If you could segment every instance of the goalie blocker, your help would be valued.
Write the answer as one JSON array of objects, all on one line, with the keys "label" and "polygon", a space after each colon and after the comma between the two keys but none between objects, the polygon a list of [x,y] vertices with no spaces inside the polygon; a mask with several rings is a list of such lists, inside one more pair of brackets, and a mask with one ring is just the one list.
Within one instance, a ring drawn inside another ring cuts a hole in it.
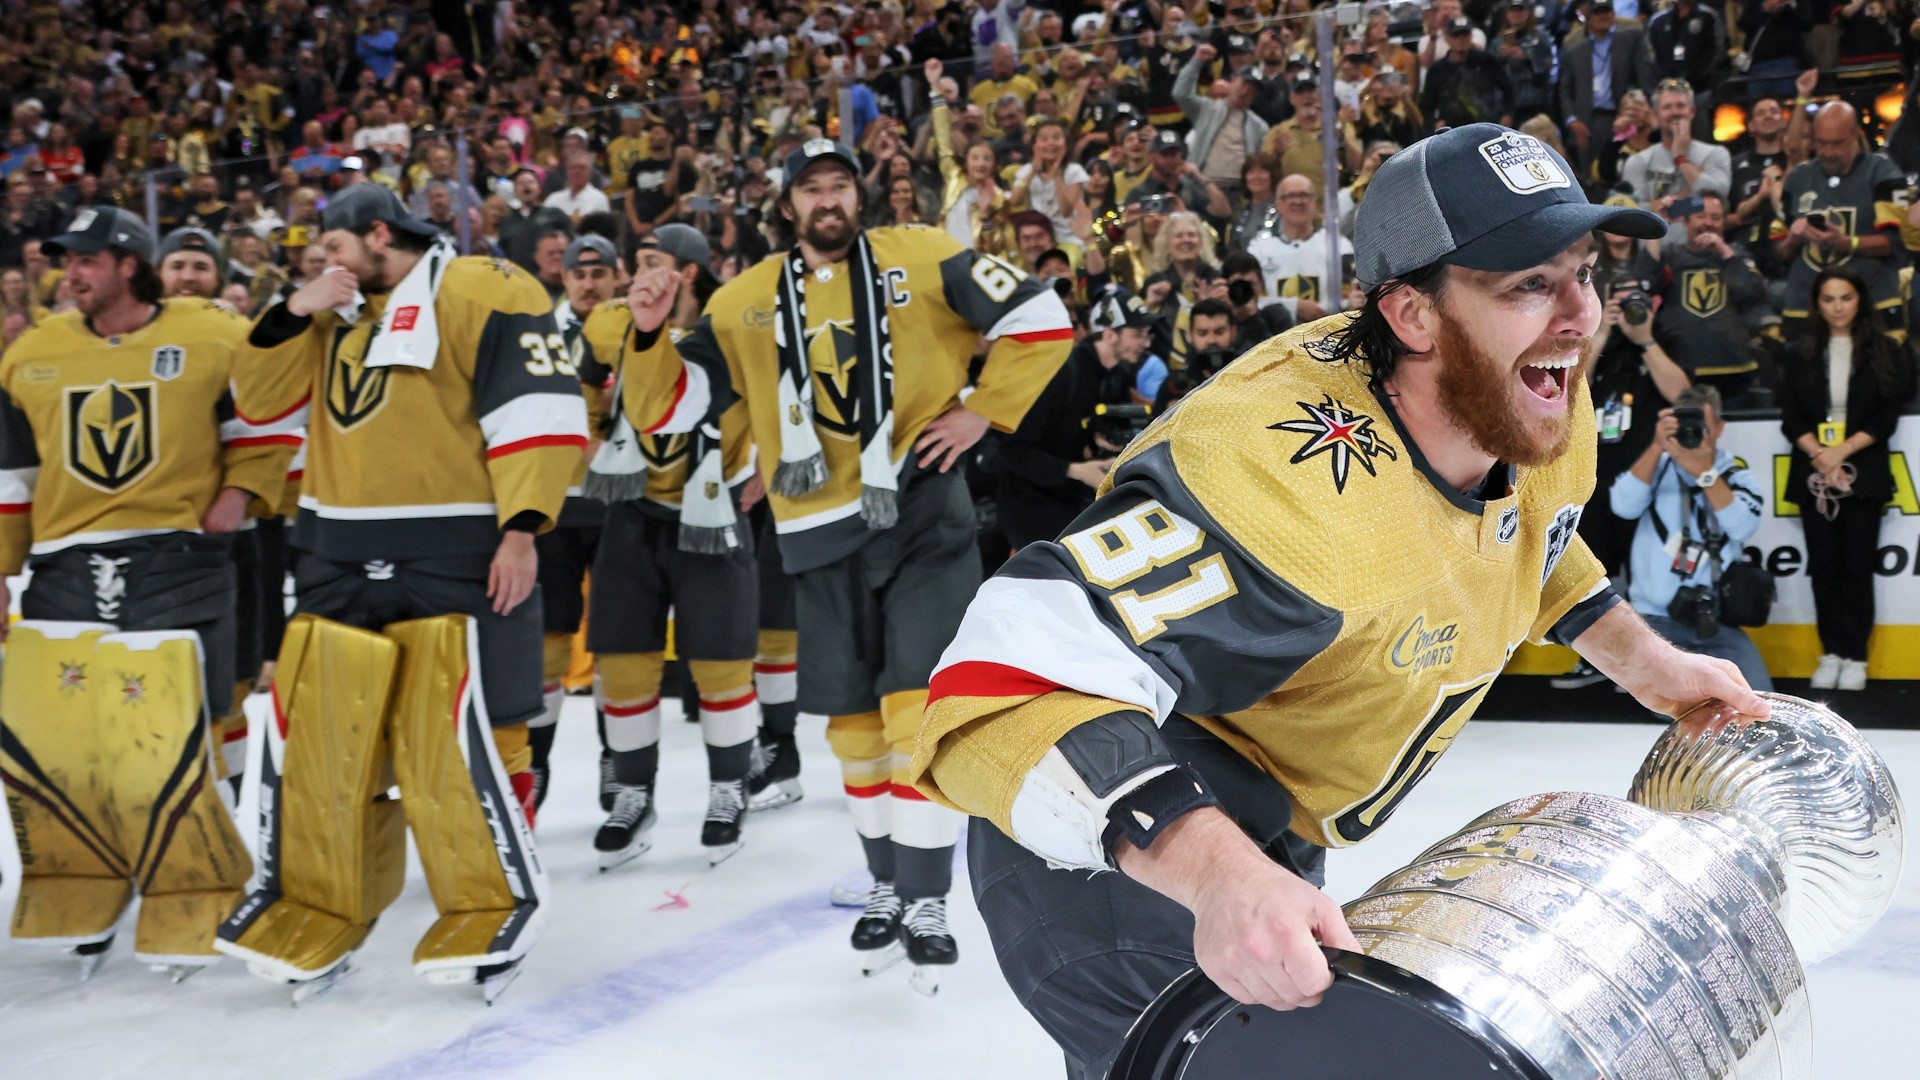
[{"label": "goalie blocker", "polygon": [[219,930],[216,947],[270,980],[302,983],[336,974],[402,887],[405,859],[404,826],[411,829],[439,916],[414,950],[413,969],[436,982],[492,984],[524,956],[540,933],[547,880],[501,757],[525,755],[525,725],[493,729],[482,692],[478,635],[470,616],[448,615],[389,624],[379,633],[301,614],[289,625],[273,687],[273,716],[259,740],[248,782],[258,786],[260,872],[253,891]]}]

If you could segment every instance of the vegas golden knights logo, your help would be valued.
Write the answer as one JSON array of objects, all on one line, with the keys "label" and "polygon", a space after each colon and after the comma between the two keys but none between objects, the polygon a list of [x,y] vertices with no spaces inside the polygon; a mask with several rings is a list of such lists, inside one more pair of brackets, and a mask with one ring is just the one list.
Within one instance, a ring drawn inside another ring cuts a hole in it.
[{"label": "vegas golden knights logo", "polygon": [[859,402],[855,399],[851,379],[858,356],[858,344],[852,320],[828,320],[807,332],[807,356],[815,382],[814,408],[816,424],[830,436],[846,440],[858,439],[859,433]]},{"label": "vegas golden knights logo", "polygon": [[103,386],[68,388],[65,405],[67,462],[69,470],[92,487],[109,492],[117,492],[145,475],[157,462],[157,419],[155,413],[155,386],[151,383],[121,385],[110,381]]},{"label": "vegas golden knights logo", "polygon": [[1279,291],[1278,295],[1282,298],[1291,298],[1317,303],[1321,301],[1321,284],[1320,277],[1316,275],[1296,275],[1285,278],[1278,282]]},{"label": "vegas golden knights logo", "polygon": [[1681,276],[1681,294],[1683,305],[1687,311],[1699,318],[1708,318],[1720,312],[1725,306],[1727,298],[1727,289],[1720,270],[1716,268],[1698,268],[1684,271]]},{"label": "vegas golden knights logo", "polygon": [[641,435],[638,440],[641,454],[649,469],[657,472],[664,471],[687,458],[690,450],[691,440],[688,434],[672,434],[668,435]]},{"label": "vegas golden knights logo", "polygon": [[347,327],[336,330],[326,374],[326,407],[337,429],[347,431],[366,421],[378,412],[385,402],[390,371],[387,367],[368,369],[362,364],[374,327],[357,345],[347,340],[356,328]]},{"label": "vegas golden knights logo", "polygon": [[[1851,251],[1845,250],[1834,252],[1815,244],[1807,244],[1801,252],[1807,264],[1817,270],[1846,263],[1851,257]],[[1838,230],[1846,235],[1853,236],[1861,235],[1856,227],[1856,208],[1849,206],[1815,208],[1826,215],[1828,228]]]}]

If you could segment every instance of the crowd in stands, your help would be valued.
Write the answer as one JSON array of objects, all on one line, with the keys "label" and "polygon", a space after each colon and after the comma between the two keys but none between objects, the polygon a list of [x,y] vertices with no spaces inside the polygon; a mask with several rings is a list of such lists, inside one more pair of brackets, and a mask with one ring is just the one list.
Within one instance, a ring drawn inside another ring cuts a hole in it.
[{"label": "crowd in stands", "polygon": [[351,184],[387,184],[468,251],[512,259],[560,293],[566,244],[578,233],[601,233],[626,256],[656,227],[683,222],[706,234],[720,281],[790,242],[774,205],[786,153],[819,136],[854,146],[864,166],[869,225],[928,224],[1053,284],[1086,334],[1072,363],[1103,374],[1068,405],[1037,409],[1027,429],[976,456],[977,486],[1028,539],[1089,498],[1140,406],[1163,407],[1251,345],[1354,302],[1351,219],[1378,164],[1440,128],[1493,120],[1535,135],[1565,156],[1594,200],[1645,205],[1673,222],[1663,241],[1605,240],[1597,280],[1606,313],[1592,369],[1602,472],[1582,530],[1607,565],[1624,571],[1638,519],[1616,518],[1608,489],[1660,438],[1654,418],[1692,386],[1714,388],[1714,408],[1780,407],[1804,499],[1829,665],[1864,660],[1873,580],[1846,572],[1877,534],[1891,427],[1914,390],[1909,298],[1913,251],[1920,248],[1920,124],[1907,83],[1920,53],[1920,5],[1906,0],[1446,0],[1339,5],[1333,16],[1334,56],[1323,56],[1310,0],[747,0],[352,3],[0,0],[0,345],[67,305],[60,269],[39,247],[83,205],[114,203],[151,219],[158,235],[193,226],[216,237],[225,300],[251,314],[318,270],[318,211]]}]

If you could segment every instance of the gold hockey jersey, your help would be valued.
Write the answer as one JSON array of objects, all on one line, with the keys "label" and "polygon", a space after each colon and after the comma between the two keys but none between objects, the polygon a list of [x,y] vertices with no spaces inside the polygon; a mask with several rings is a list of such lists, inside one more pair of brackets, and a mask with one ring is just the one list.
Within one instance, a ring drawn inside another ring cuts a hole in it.
[{"label": "gold hockey jersey", "polygon": [[555,522],[587,444],[586,411],[573,356],[554,322],[547,293],[530,275],[506,260],[462,256],[446,265],[434,303],[440,341],[432,366],[367,367],[363,362],[392,294],[371,294],[351,325],[331,311],[300,319],[278,304],[261,315],[251,337],[277,372],[277,403],[286,408],[313,396],[293,543],[323,558],[352,562],[491,553],[498,546],[501,527],[517,517],[543,531]]},{"label": "gold hockey jersey", "polygon": [[[904,473],[915,470],[908,451],[928,423],[960,402],[1004,432],[1013,430],[1064,360],[1072,344],[1072,324],[1057,296],[1005,261],[960,247],[944,230],[906,225],[868,230],[876,265],[885,269],[894,355],[892,456]],[[625,365],[622,406],[636,431],[660,435],[686,432],[743,400],[763,477],[770,479],[780,451],[780,375],[774,328],[781,259],[771,257],[739,275],[711,296],[701,321],[676,343],[665,333],[634,343]],[[768,495],[786,569],[796,573],[830,564],[860,548],[871,534],[860,515],[859,406],[852,387],[858,356],[848,264],[844,261],[817,270],[806,285],[806,356],[814,383],[814,422],[830,477],[820,489],[799,498]],[[967,381],[976,341],[984,333],[992,346],[972,388]]]},{"label": "gold hockey jersey", "polygon": [[[684,486],[693,468],[691,431],[668,434],[638,434],[639,449],[647,470],[645,492],[640,502],[644,509],[662,516],[678,516]],[[592,360],[611,369],[617,380],[632,342],[632,313],[624,299],[614,299],[597,306],[585,322],[584,335]],[[753,445],[747,426],[746,407],[738,401],[719,417],[724,474],[730,487],[745,481],[753,464]],[[669,336],[675,341],[684,336],[684,332],[672,331]]]},{"label": "gold hockey jersey", "polygon": [[1618,599],[1574,529],[1595,481],[1593,418],[1584,383],[1574,392],[1572,449],[1549,467],[1515,470],[1499,496],[1483,502],[1460,495],[1435,476],[1361,366],[1319,360],[1312,351],[1330,329],[1325,319],[1279,336],[1232,364],[1134,442],[1091,507],[1058,542],[1029,545],[982,587],[935,675],[910,774],[921,790],[949,805],[987,818],[1016,839],[1011,808],[1029,771],[1072,727],[1104,715],[1131,709],[1161,722],[1174,711],[1193,718],[1283,785],[1293,800],[1293,831],[1321,846],[1347,846],[1371,836],[1447,749],[1519,642],[1576,637]]},{"label": "gold hockey jersey", "polygon": [[152,321],[124,335],[98,336],[78,312],[62,312],[28,331],[0,358],[0,573],[17,574],[28,555],[166,532],[199,530],[202,517],[222,487],[241,487],[269,505],[278,498],[299,437],[300,409],[281,409],[273,400],[262,358],[247,346],[248,321],[230,309],[202,298],[164,300]]}]

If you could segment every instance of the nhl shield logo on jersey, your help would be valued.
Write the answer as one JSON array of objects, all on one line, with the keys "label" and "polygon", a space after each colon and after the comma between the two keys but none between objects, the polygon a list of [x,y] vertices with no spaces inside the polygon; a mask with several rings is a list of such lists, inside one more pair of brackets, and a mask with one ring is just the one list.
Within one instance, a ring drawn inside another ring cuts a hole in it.
[{"label": "nhl shield logo on jersey", "polygon": [[1548,148],[1535,137],[1511,131],[1481,144],[1478,150],[1504,186],[1517,194],[1526,195],[1551,189],[1571,187],[1571,181]]},{"label": "nhl shield logo on jersey", "polygon": [[1716,314],[1724,308],[1727,300],[1727,290],[1719,268],[1698,268],[1684,271],[1681,276],[1681,295],[1683,305],[1687,311],[1699,318],[1708,318]]},{"label": "nhl shield logo on jersey", "polygon": [[186,351],[183,347],[175,345],[164,345],[154,349],[152,356],[151,373],[154,378],[163,381],[170,381],[178,377],[183,371]]},{"label": "nhl shield logo on jersey", "polygon": [[1329,455],[1336,493],[1343,493],[1353,463],[1357,462],[1370,475],[1377,475],[1372,460],[1379,455],[1395,461],[1398,457],[1397,451],[1373,430],[1374,417],[1355,413],[1328,395],[1319,405],[1296,402],[1307,413],[1304,418],[1284,421],[1270,425],[1268,429],[1304,434],[1312,437],[1291,456],[1290,463],[1298,464],[1321,454]]},{"label": "nhl shield logo on jersey", "polygon": [[1566,505],[1557,512],[1548,530],[1542,577],[1543,584],[1547,580],[1577,533],[1577,527],[1581,517],[1583,507],[1576,505]]},{"label": "nhl shield logo on jersey", "polygon": [[1508,507],[1501,513],[1496,530],[1496,539],[1501,544],[1510,544],[1517,536],[1519,514],[1516,507]]},{"label": "nhl shield logo on jersey", "polygon": [[157,426],[154,413],[154,383],[122,385],[110,381],[101,387],[72,387],[66,391],[65,407],[67,468],[89,486],[108,492],[118,491],[145,475],[157,461]]}]

